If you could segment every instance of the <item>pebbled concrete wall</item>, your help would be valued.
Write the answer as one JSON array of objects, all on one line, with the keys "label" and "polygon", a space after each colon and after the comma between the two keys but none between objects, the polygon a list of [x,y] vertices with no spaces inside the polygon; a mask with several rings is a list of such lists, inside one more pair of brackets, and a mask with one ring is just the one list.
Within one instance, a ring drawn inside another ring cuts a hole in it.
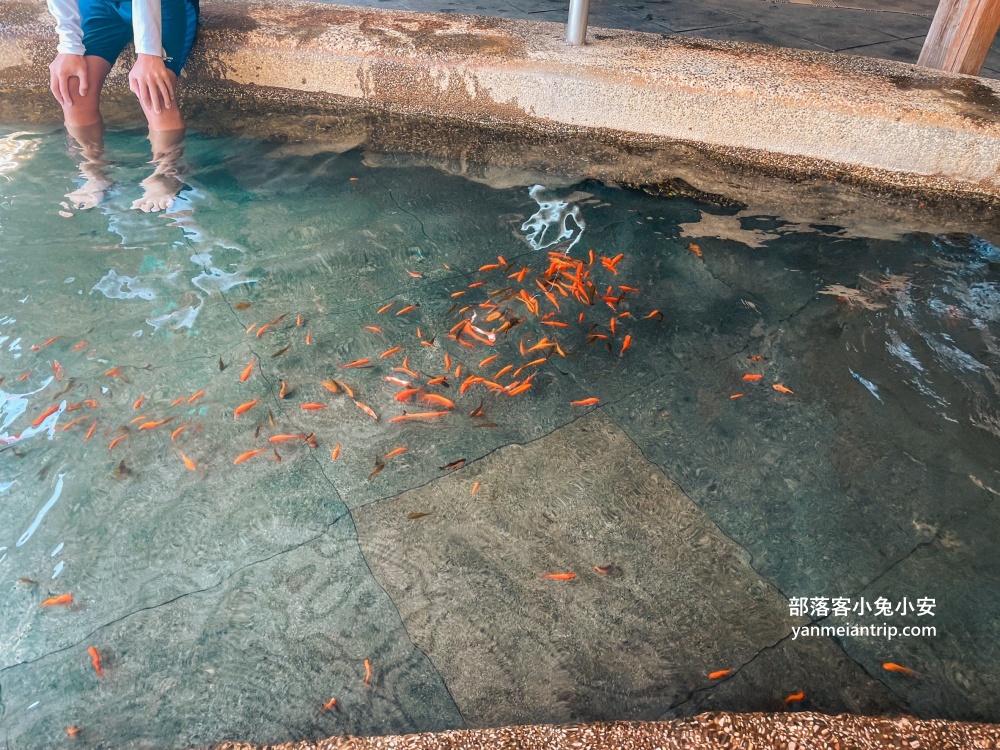
[{"label": "pebbled concrete wall", "polygon": [[[586,48],[571,48],[562,41],[563,25],[494,18],[382,11],[334,5],[284,1],[279,4],[257,0],[205,0],[200,42],[185,74],[189,91],[216,91],[244,103],[265,98],[363,107],[491,125],[527,127],[566,133],[591,132],[644,143],[682,142],[719,153],[736,162],[794,173],[831,168],[872,183],[1000,197],[1000,82],[927,70],[900,63],[851,56],[593,28]],[[59,117],[45,89],[55,35],[42,0],[0,0],[0,116],[40,121]]]}]

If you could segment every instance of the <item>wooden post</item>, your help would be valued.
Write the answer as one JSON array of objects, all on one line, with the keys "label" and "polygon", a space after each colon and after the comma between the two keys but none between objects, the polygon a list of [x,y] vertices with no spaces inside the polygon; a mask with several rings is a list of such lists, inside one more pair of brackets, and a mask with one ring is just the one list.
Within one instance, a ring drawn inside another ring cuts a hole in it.
[{"label": "wooden post", "polygon": [[1000,0],[940,0],[917,64],[944,71],[977,75],[981,68],[1000,25]]}]

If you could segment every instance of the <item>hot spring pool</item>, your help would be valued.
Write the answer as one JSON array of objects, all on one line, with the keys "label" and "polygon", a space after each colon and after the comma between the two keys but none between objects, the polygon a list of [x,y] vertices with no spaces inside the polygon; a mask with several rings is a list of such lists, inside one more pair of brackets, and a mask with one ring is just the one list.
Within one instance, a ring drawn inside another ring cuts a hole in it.
[{"label": "hot spring pool", "polygon": [[54,747],[76,726],[78,747],[186,747],[236,739],[260,742],[522,723],[674,717],[713,709],[842,711],[1000,721],[1000,457],[1000,344],[1000,248],[970,234],[870,239],[831,225],[803,225],[681,198],[667,200],[596,183],[498,189],[422,167],[369,167],[362,152],[300,154],[256,141],[188,136],[186,188],[166,215],[130,211],[148,169],[148,144],[137,131],[108,135],[110,191],[99,208],[79,212],[60,205],[79,177],[64,135],[6,131],[0,148],[0,732],[9,749]]}]

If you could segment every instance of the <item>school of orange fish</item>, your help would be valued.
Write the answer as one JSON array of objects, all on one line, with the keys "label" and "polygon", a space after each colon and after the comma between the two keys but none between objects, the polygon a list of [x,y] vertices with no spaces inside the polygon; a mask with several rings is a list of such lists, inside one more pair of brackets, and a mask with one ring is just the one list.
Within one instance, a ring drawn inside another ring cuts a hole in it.
[{"label": "school of orange fish", "polygon": [[[436,373],[419,372],[411,368],[406,344],[389,342],[384,350],[337,366],[344,371],[373,370],[398,389],[392,404],[369,406],[360,389],[341,378],[327,378],[320,383],[332,397],[350,399],[365,416],[379,423],[390,410],[389,425],[415,421],[435,423],[453,417],[462,398],[479,403],[467,413],[477,426],[493,426],[484,407],[486,395],[508,399],[530,393],[538,368],[554,356],[565,357],[574,354],[559,332],[588,326],[583,346],[601,344],[612,356],[625,357],[644,325],[656,324],[665,317],[659,310],[632,310],[641,290],[618,282],[618,267],[624,256],[598,256],[591,250],[584,259],[550,251],[544,270],[509,262],[502,257],[477,269],[482,278],[449,295],[455,300],[446,314],[450,326],[446,333],[415,328],[415,346],[437,348],[441,353],[441,366]],[[130,426],[138,423],[137,432],[152,432],[171,424],[170,444],[185,469],[196,473],[200,466],[183,451],[186,430],[202,426],[175,416],[153,417],[143,413],[116,427],[105,427],[109,451],[113,452],[135,435]],[[268,453],[279,463],[278,445],[300,443],[316,449],[321,446],[315,432],[262,434],[263,419],[253,427],[253,440],[266,442],[232,457],[232,463],[238,466]],[[78,402],[65,402],[64,412],[86,411],[59,428],[63,433],[79,426],[84,441],[92,440],[102,418],[98,401],[88,397]],[[307,346],[314,342],[303,314],[286,313],[266,323],[249,325],[245,334],[261,340],[270,332],[301,330],[300,341]],[[547,336],[520,335],[517,348],[522,361],[503,363],[494,348],[499,338],[511,336],[530,316],[552,331]],[[419,308],[419,304],[390,302],[374,311],[372,322],[363,328],[380,335],[379,316],[406,316]],[[56,402],[33,417],[29,426],[37,428],[60,409],[60,400],[73,387],[71,383],[52,396]],[[266,365],[253,356],[239,370],[238,380],[244,384]],[[171,400],[168,407],[188,407],[206,395],[207,387]],[[404,444],[376,459],[370,482],[386,467],[386,462],[408,450]],[[234,420],[263,407],[259,398],[232,406]],[[167,405],[154,404],[143,394],[132,402],[133,412],[161,410]],[[72,593],[48,597],[40,607],[74,606]],[[87,649],[98,679],[104,676],[99,651],[93,645]],[[577,578],[575,571],[542,574],[542,579],[566,582]],[[920,675],[905,667],[887,661],[882,668],[914,678]],[[68,377],[65,368],[53,358],[50,365],[56,384]],[[51,350],[63,336],[54,336],[30,349],[32,353]],[[706,675],[712,682],[735,675],[734,669],[719,669]],[[600,398],[589,397],[568,402],[574,407],[598,406]],[[746,372],[739,382],[753,384],[763,381],[764,373]],[[120,366],[112,366],[102,376],[125,383]],[[327,407],[326,402],[300,402],[300,410],[318,411]],[[281,384],[280,399],[290,398],[296,389],[276,375]],[[365,658],[363,685],[371,685],[373,665]],[[72,354],[88,350],[91,345],[83,339],[68,348]],[[790,706],[806,699],[801,690],[784,698]],[[466,464],[464,457],[439,468],[451,472]],[[605,577],[613,572],[613,565],[594,565],[595,572]],[[337,461],[343,448],[339,442],[330,447],[330,460]],[[783,395],[795,393],[779,382],[771,387]],[[486,299],[472,303],[470,292],[481,289]],[[339,710],[337,699],[332,697],[322,709]],[[272,431],[278,426],[270,409],[266,420]],[[294,342],[270,355],[275,360],[287,352]],[[246,312],[253,305],[240,301],[235,309]],[[79,726],[66,729],[71,738],[80,735]],[[22,383],[35,374],[30,369],[17,379]],[[755,354],[746,359],[757,364],[765,358]],[[692,244],[688,249],[702,259],[700,248]],[[408,517],[416,520],[429,513],[410,513]],[[745,391],[727,396],[734,400],[747,395]],[[85,357],[90,362],[97,354],[90,348]],[[476,481],[469,490],[475,495],[481,484]],[[224,371],[228,366],[220,356],[219,369]],[[410,277],[421,278],[422,274],[408,270]]]}]

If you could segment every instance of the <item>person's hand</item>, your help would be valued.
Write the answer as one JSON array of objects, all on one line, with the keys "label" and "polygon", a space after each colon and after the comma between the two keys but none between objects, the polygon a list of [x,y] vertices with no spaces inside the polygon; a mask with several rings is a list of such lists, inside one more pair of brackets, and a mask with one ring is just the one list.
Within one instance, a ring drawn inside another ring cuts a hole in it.
[{"label": "person's hand", "polygon": [[130,89],[139,99],[145,109],[160,114],[163,108],[170,109],[174,98],[174,86],[173,79],[167,69],[162,58],[154,55],[138,54],[136,62],[128,76]]},{"label": "person's hand", "polygon": [[69,86],[69,79],[75,77],[79,79],[79,92],[81,96],[86,96],[88,89],[88,79],[86,62],[83,55],[59,53],[50,65],[50,89],[58,102],[65,107],[70,107],[74,104]]}]

